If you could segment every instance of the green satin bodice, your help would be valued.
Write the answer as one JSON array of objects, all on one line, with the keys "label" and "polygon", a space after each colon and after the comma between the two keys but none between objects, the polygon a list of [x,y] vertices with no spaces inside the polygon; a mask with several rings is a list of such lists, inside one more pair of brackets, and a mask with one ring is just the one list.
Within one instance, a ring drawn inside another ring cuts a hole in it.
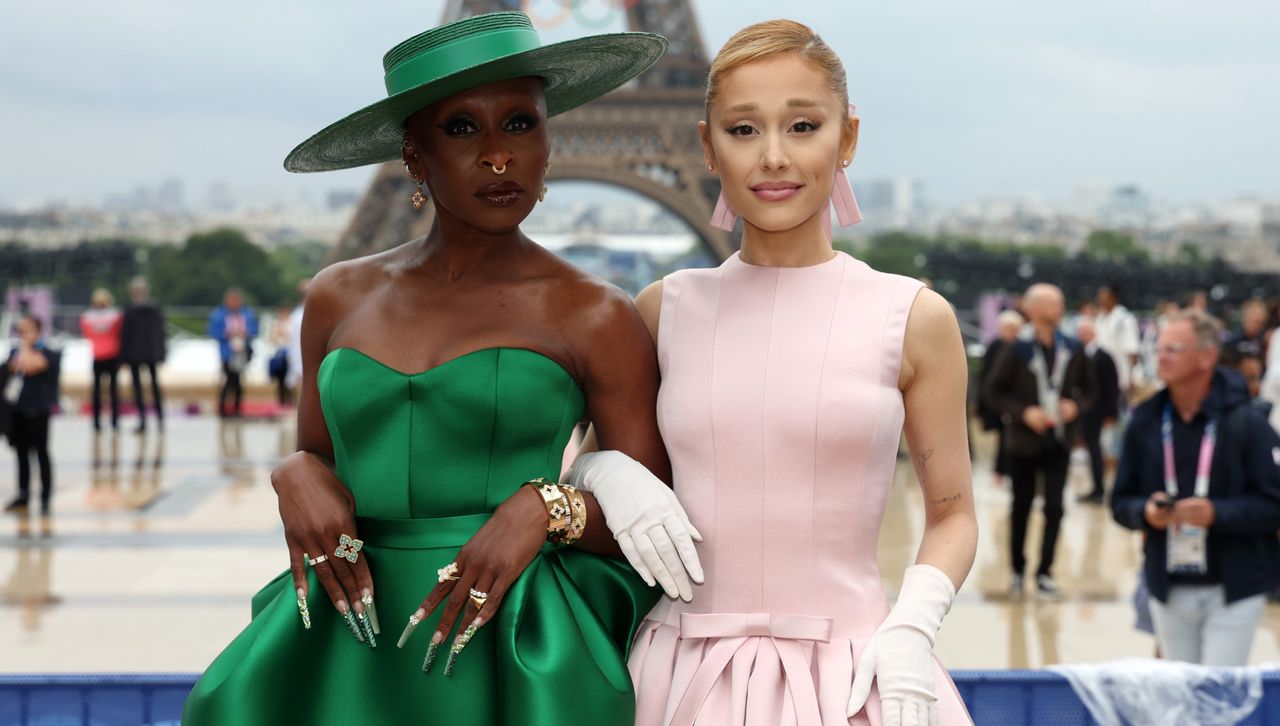
[{"label": "green satin bodice", "polygon": [[308,571],[312,630],[302,629],[289,572],[283,573],[253,597],[253,620],[205,672],[185,704],[184,724],[385,723],[553,726],[571,714],[575,724],[629,724],[635,702],[624,660],[633,631],[658,597],[624,562],[547,544],[511,587],[495,617],[468,645],[451,677],[445,678],[439,665],[425,675],[420,665],[438,617],[428,616],[403,651],[394,646],[407,618],[436,583],[436,570],[449,562],[498,505],[530,478],[558,476],[565,444],[585,408],[584,396],[569,373],[545,355],[518,348],[484,348],[419,373],[399,372],[354,349],[337,348],[324,357],[317,378],[323,414],[333,446],[338,477],[354,492],[358,531],[375,585],[377,606],[384,630],[375,650],[353,641],[312,571]]},{"label": "green satin bodice", "polygon": [[331,350],[320,367],[317,381],[339,476],[354,491],[358,516],[381,518],[441,517],[491,512],[524,482],[540,476],[558,479],[565,445],[584,410],[584,399],[572,377],[554,361],[536,352],[510,348],[481,349],[416,374],[400,373],[351,348]]}]

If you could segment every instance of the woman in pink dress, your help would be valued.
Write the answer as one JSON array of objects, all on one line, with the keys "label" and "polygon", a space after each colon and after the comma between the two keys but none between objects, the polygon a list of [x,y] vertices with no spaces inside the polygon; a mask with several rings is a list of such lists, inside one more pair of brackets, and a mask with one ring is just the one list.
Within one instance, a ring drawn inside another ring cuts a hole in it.
[{"label": "woman in pink dress", "polygon": [[[635,521],[621,505],[628,484],[647,475],[615,451],[580,456],[569,476],[595,493],[618,541],[645,540],[636,568],[681,596],[660,601],[638,632],[629,661],[637,695],[637,725],[971,724],[964,703],[931,652],[935,635],[972,563],[977,539],[967,444],[966,355],[949,303],[914,279],[881,273],[830,246],[829,200],[845,225],[860,218],[843,170],[853,159],[860,123],[847,104],[846,76],[838,58],[807,26],[780,20],[748,27],[729,40],[712,65],[701,137],[708,166],[722,177],[723,197],[715,222],[729,226],[739,214],[745,223],[741,249],[717,269],[679,271],[645,290],[636,302],[656,341],[662,377],[657,416],[673,464],[674,490],[691,526],[676,513],[659,523]],[[882,588],[875,550],[901,434],[904,428],[924,495],[924,540],[892,609]],[[686,540],[703,538],[694,555]]]}]

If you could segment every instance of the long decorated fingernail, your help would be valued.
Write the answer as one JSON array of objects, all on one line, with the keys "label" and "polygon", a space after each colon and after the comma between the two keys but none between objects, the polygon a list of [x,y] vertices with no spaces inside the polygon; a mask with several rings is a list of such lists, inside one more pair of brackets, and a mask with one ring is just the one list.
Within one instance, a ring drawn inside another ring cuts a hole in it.
[{"label": "long decorated fingernail", "polygon": [[306,591],[302,588],[297,588],[297,603],[302,621],[305,629],[309,630],[312,626],[306,595]]},{"label": "long decorated fingernail", "polygon": [[344,601],[337,604],[337,608],[342,615],[349,629],[358,642],[364,643],[364,638],[354,616],[346,602]]},{"label": "long decorated fingernail", "polygon": [[377,613],[372,594],[368,589],[365,589],[362,595],[361,600],[365,607],[371,622],[374,634],[381,635],[380,624]]},{"label": "long decorated fingernail", "polygon": [[442,642],[444,635],[438,632],[433,635],[433,639],[428,648],[423,664],[423,672],[428,673],[435,659],[438,648]]},{"label": "long decorated fingernail", "polygon": [[357,613],[356,616],[366,640],[370,648],[376,648],[377,646],[373,629],[369,617],[364,613]]},{"label": "long decorated fingernail", "polygon": [[423,609],[419,609],[409,617],[408,623],[398,641],[397,648],[403,648],[403,647],[416,628],[421,622],[426,613]]},{"label": "long decorated fingernail", "polygon": [[451,648],[444,672],[445,676],[451,676],[456,662],[459,656],[462,651],[470,641],[477,631],[478,626],[474,621],[463,633],[456,638]]}]

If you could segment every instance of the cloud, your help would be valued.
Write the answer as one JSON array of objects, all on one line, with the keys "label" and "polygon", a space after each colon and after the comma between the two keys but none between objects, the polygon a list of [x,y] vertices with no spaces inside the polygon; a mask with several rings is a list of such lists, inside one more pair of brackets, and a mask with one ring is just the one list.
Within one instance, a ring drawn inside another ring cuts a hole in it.
[{"label": "cloud", "polygon": [[1280,59],[1269,61],[1237,60],[1207,60],[1190,57],[1173,62],[1156,62],[1094,50],[1046,43],[1029,49],[1026,59],[1053,86],[1045,90],[1070,94],[1083,107],[1100,109],[1109,114],[1139,115],[1144,117],[1211,114],[1234,115],[1254,113],[1277,106],[1277,93],[1258,93],[1262,89],[1280,88]]}]

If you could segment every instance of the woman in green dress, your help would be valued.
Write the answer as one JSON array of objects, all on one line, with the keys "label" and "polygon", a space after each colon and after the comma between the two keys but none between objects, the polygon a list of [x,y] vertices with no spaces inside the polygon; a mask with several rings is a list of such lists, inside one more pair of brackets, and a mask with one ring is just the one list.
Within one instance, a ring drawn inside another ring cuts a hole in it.
[{"label": "woman in green dress", "polygon": [[658,377],[655,353],[643,322],[625,294],[563,262],[522,234],[518,226],[541,197],[550,154],[546,118],[606,93],[651,65],[666,48],[660,36],[624,32],[541,47],[528,19],[517,12],[464,19],[423,33],[393,48],[384,59],[389,97],[321,131],[292,152],[284,163],[291,171],[320,171],[402,158],[419,190],[404,204],[435,204],[436,219],[428,235],[381,254],[333,265],[316,277],[307,295],[302,336],[304,371],[298,414],[298,450],[272,473],[292,566],[253,598],[253,621],[207,669],[186,703],[183,721],[189,724],[610,724],[630,723],[635,702],[624,660],[633,630],[658,596],[623,560],[593,496],[554,485],[571,430],[581,421],[592,422],[602,448],[622,450],[668,482],[671,475],[654,416]]}]

